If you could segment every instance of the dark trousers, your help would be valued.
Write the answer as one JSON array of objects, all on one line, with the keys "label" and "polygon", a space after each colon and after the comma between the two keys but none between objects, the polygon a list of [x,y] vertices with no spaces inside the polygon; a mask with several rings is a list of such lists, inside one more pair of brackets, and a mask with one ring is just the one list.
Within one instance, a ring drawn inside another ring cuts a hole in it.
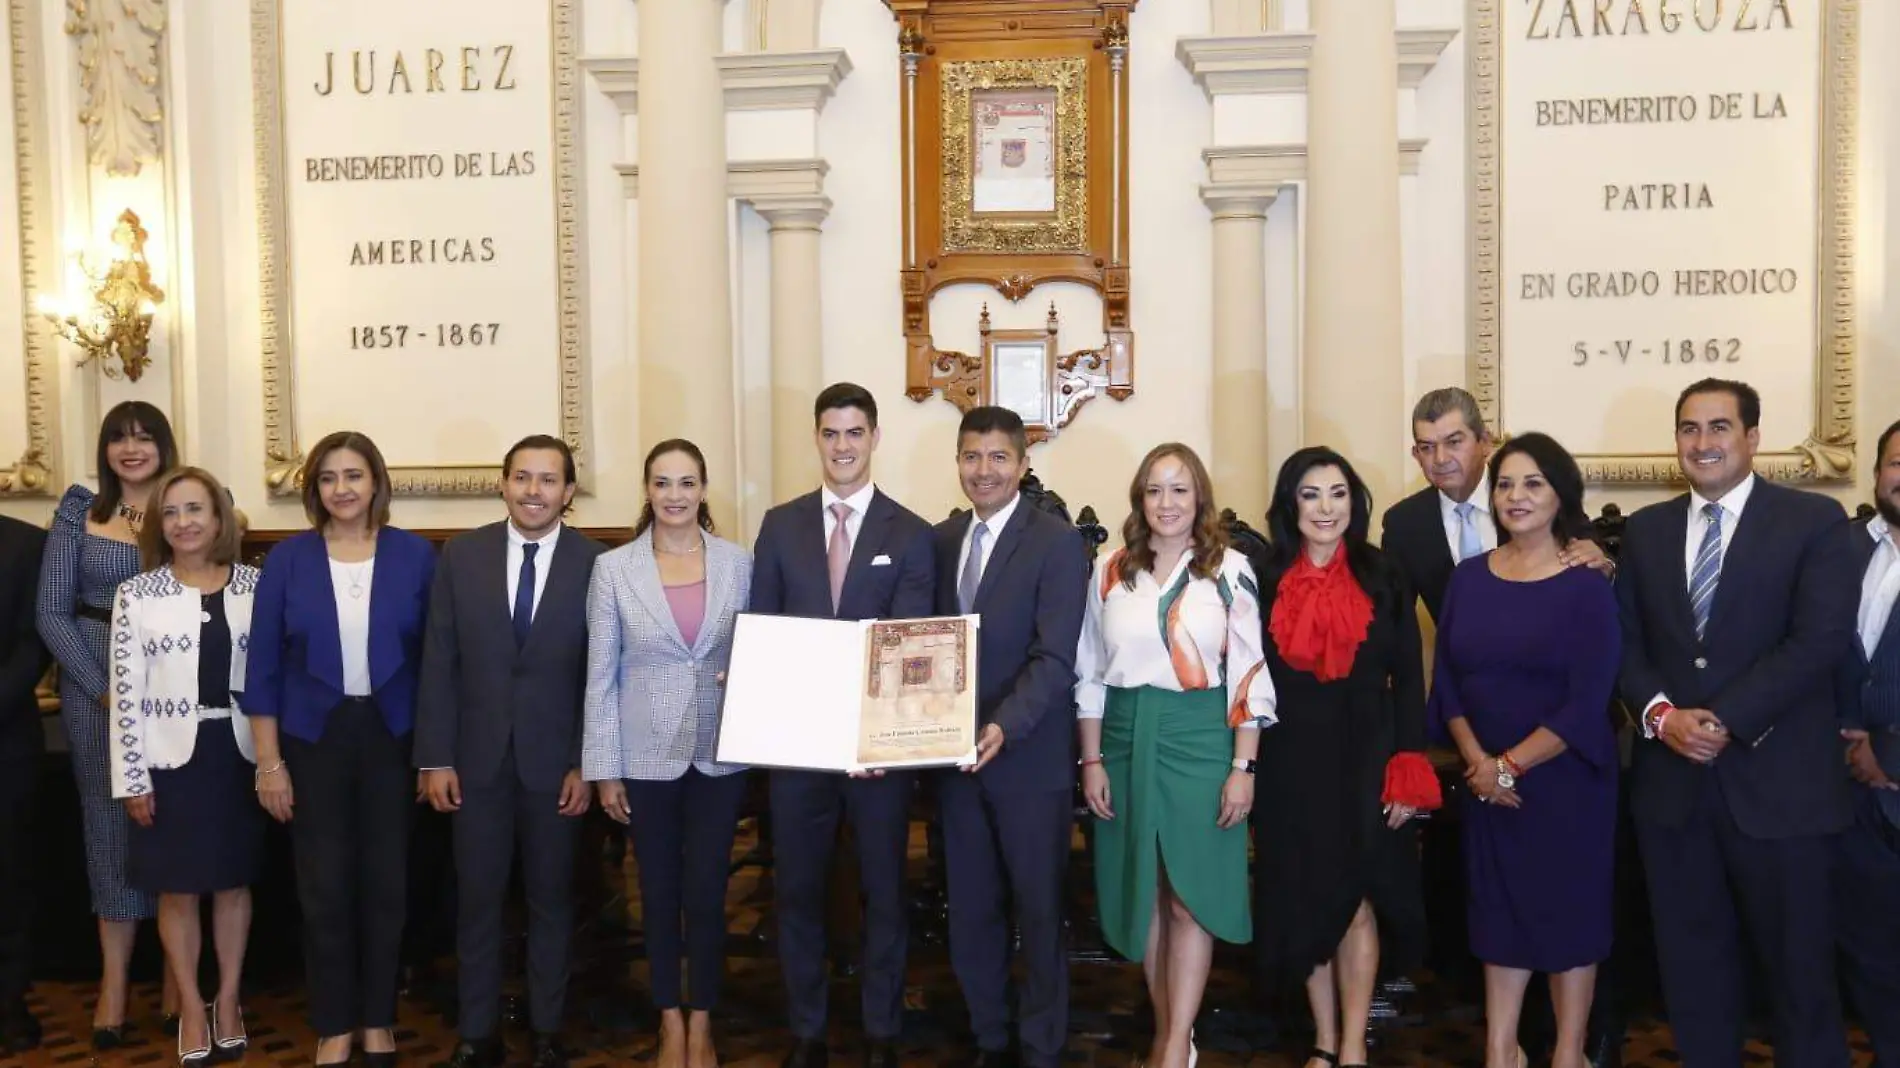
[{"label": "dark trousers", "polygon": [[1872,789],[1855,788],[1856,824],[1840,837],[1835,882],[1838,932],[1846,991],[1869,1036],[1875,1055],[1875,1068],[1900,1068],[1900,831],[1884,816]]},{"label": "dark trousers", "polygon": [[780,953],[791,1031],[800,1040],[822,1040],[826,1034],[828,999],[826,937],[827,881],[840,817],[848,814],[857,842],[860,880],[866,911],[864,961],[861,978],[864,1029],[873,1041],[894,1041],[900,1034],[907,954],[908,908],[904,893],[909,811],[915,774],[894,771],[881,778],[852,779],[842,775],[797,771],[772,771],[770,787]]},{"label": "dark trousers", "polygon": [[978,778],[961,772],[943,772],[937,781],[948,875],[950,952],[979,1049],[996,1052],[1009,1049],[1007,990],[1009,986],[1011,946],[1010,904],[1020,933],[1024,968],[1020,999],[1021,1060],[1032,1068],[1052,1068],[1061,1062],[1068,1028],[1069,986],[1063,919],[1063,888],[1073,829],[1072,789],[1034,793],[995,794],[985,789]]},{"label": "dark trousers", "polygon": [[573,922],[572,877],[581,819],[559,814],[559,791],[532,791],[521,784],[510,752],[492,783],[475,788],[463,781],[461,808],[453,815],[454,847],[458,889],[457,920],[459,1003],[458,1031],[465,1040],[476,1041],[493,1038],[498,1031],[502,976],[503,911],[518,842],[528,914],[527,969],[531,1027],[539,1034],[556,1035],[561,1029],[569,971],[569,945]]},{"label": "dark trousers", "polygon": [[406,856],[416,776],[410,765],[410,738],[392,736],[373,700],[346,700],[329,714],[320,742],[311,743],[284,734],[280,742],[294,790],[293,838],[312,1026],[319,1037],[394,1026],[407,879]]},{"label": "dark trousers", "polygon": [[[710,777],[690,768],[679,779],[658,781],[625,780],[629,813],[628,833],[634,850],[641,896],[652,1000],[656,1008],[712,1011],[719,1005],[726,960],[726,898],[736,824],[746,788],[746,773]],[[683,954],[687,962],[691,997],[686,996],[680,967]]]},{"label": "dark trousers", "polygon": [[[35,736],[29,742],[0,737],[0,1016],[22,1006],[32,971],[31,945],[33,882],[37,867],[32,861],[32,830],[40,747]],[[41,729],[37,721],[30,725],[35,733]]]},{"label": "dark trousers", "polygon": [[1748,946],[1759,957],[1773,1008],[1774,1059],[1778,1068],[1844,1068],[1849,1063],[1836,974],[1831,870],[1836,848],[1835,835],[1756,840],[1743,834],[1734,821],[1711,773],[1690,817],[1682,827],[1666,828],[1638,816],[1637,830],[1649,890],[1669,1020],[1679,1050],[1689,1068],[1730,1068],[1743,1062]]}]

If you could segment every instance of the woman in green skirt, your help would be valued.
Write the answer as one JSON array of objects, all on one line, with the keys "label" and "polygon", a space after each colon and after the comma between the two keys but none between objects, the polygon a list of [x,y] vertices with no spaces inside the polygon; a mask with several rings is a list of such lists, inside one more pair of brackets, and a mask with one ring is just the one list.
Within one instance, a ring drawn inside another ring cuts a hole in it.
[{"label": "woman in green skirt", "polygon": [[1258,589],[1249,563],[1226,543],[1205,466],[1188,446],[1170,442],[1149,452],[1132,483],[1123,547],[1097,561],[1076,664],[1084,795],[1094,815],[1096,891],[1105,939],[1117,953],[1142,963],[1156,1022],[1147,1068],[1186,1068],[1192,1056],[1191,1036],[1212,958],[1213,940],[1251,941],[1247,822],[1254,795],[1253,770],[1260,728],[1274,723],[1274,690],[1263,663]]}]

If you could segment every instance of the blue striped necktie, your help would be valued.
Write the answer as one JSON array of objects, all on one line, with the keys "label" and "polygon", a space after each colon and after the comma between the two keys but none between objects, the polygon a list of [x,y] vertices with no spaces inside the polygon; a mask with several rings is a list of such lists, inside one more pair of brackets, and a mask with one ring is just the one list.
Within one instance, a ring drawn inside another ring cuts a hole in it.
[{"label": "blue striped necktie", "polygon": [[1690,584],[1691,605],[1699,640],[1705,635],[1716,590],[1719,584],[1721,561],[1721,532],[1722,509],[1718,503],[1708,503],[1703,510],[1707,524],[1695,558]]}]

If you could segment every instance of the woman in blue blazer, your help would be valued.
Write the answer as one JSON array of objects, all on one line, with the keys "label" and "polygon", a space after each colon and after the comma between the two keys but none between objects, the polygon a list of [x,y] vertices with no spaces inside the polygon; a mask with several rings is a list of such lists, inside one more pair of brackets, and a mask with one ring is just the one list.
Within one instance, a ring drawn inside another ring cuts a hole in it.
[{"label": "woman in blue blazer", "polygon": [[413,792],[410,747],[427,602],[435,564],[435,550],[423,537],[388,526],[392,487],[386,464],[374,443],[360,433],[344,431],[328,435],[311,450],[302,471],[304,507],[313,529],[284,540],[267,556],[256,596],[247,669],[246,704],[256,742],[258,799],[276,820],[291,824],[304,933],[307,982],[318,1066],[347,1062],[359,1032],[368,1068],[393,1066],[399,956],[405,916],[407,836]]}]

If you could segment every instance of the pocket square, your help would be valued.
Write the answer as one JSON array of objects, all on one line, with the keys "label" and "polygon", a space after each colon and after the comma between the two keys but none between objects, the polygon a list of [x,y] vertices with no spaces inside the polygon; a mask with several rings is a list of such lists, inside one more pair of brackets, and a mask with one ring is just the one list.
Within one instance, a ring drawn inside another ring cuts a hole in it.
[{"label": "pocket square", "polygon": [[891,557],[885,554],[878,554],[873,559],[870,566],[876,567],[879,566],[888,566],[892,564]]}]

